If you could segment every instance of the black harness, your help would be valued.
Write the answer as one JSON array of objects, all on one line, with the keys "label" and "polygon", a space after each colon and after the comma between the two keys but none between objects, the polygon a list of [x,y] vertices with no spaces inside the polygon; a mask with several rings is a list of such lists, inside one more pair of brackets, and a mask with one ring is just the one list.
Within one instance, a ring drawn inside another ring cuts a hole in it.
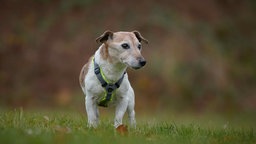
[{"label": "black harness", "polygon": [[114,84],[112,83],[107,82],[107,81],[102,71],[101,70],[100,66],[95,62],[95,58],[93,59],[94,67],[94,72],[97,77],[98,80],[100,81],[101,85],[105,90],[105,95],[98,103],[97,102],[98,106],[108,107],[108,103],[112,100],[112,95],[113,95],[115,90],[119,88],[123,80],[124,76],[127,73],[125,72],[124,72],[121,78],[115,83]]}]

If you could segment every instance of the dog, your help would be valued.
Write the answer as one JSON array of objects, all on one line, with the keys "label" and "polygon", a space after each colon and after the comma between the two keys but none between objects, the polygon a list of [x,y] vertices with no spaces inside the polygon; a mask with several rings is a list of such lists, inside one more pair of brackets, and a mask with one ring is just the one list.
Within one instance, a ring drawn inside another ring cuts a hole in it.
[{"label": "dog", "polygon": [[79,79],[81,87],[85,96],[85,104],[88,120],[88,126],[95,128],[99,125],[99,113],[98,106],[108,107],[110,105],[114,105],[116,106],[114,123],[114,127],[117,128],[122,125],[122,120],[124,115],[127,109],[129,122],[132,127],[136,127],[135,112],[134,108],[135,104],[135,98],[134,91],[128,79],[128,75],[125,70],[129,67],[135,69],[139,69],[143,67],[146,63],[146,61],[142,55],[141,56],[142,42],[148,45],[148,40],[143,37],[138,31],[126,32],[121,31],[119,32],[114,32],[107,30],[100,36],[96,40],[96,42],[101,44],[97,51],[95,53],[83,67],[80,74]]}]

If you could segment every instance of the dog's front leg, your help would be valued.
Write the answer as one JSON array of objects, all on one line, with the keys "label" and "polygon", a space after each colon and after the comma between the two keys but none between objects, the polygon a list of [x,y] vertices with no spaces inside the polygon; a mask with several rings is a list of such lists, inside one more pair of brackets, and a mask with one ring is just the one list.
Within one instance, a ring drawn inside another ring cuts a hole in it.
[{"label": "dog's front leg", "polygon": [[128,105],[128,101],[127,97],[121,97],[118,101],[116,108],[115,118],[114,123],[115,128],[119,127],[118,126],[122,125],[122,120],[125,113]]},{"label": "dog's front leg", "polygon": [[92,127],[96,128],[98,124],[98,122],[99,112],[97,107],[96,102],[91,95],[87,95],[85,98],[85,102],[87,114],[88,120],[88,127]]},{"label": "dog's front leg", "polygon": [[128,104],[128,110],[127,108],[128,114],[128,116],[131,127],[136,128],[136,123],[135,114],[134,105],[135,107],[134,93],[130,96],[130,98]]}]

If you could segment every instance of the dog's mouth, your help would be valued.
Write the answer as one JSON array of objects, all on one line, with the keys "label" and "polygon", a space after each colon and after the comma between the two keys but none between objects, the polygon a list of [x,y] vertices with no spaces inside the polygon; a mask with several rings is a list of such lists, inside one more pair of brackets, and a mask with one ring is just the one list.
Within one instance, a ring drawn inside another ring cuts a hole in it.
[{"label": "dog's mouth", "polygon": [[130,67],[135,70],[137,70],[143,67],[144,66],[132,66],[126,62],[124,64],[129,67]]},{"label": "dog's mouth", "polygon": [[139,66],[132,66],[126,62],[124,64],[128,67],[129,67],[136,70],[142,68]]},{"label": "dog's mouth", "polygon": [[131,68],[136,70],[139,69],[140,69],[145,66],[145,62],[144,64],[139,63],[139,64],[134,66],[130,66]]},{"label": "dog's mouth", "polygon": [[136,70],[137,70],[143,67],[144,66],[137,66],[135,67],[130,67],[132,68]]},{"label": "dog's mouth", "polygon": [[137,70],[141,68],[145,65],[146,62],[142,63],[138,63],[137,65],[132,65],[127,62],[122,61],[122,60],[121,58],[122,63],[124,63],[127,67],[131,67],[132,69]]}]

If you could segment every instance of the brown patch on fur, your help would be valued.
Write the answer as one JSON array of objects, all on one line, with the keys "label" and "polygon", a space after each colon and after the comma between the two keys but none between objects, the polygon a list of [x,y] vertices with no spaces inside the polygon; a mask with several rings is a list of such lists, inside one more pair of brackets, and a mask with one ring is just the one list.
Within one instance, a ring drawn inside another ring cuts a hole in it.
[{"label": "brown patch on fur", "polygon": [[135,31],[133,31],[133,32],[138,40],[140,41],[138,42],[145,42],[143,43],[148,44],[149,43],[148,40],[143,37],[140,33],[141,32]]},{"label": "brown patch on fur", "polygon": [[126,40],[128,36],[129,38],[127,39],[131,39],[135,38],[136,39],[135,35],[133,33],[129,32],[117,32],[115,33],[114,34],[114,38],[113,38],[115,42],[122,42],[125,38]]},{"label": "brown patch on fur", "polygon": [[104,45],[101,47],[100,52],[101,57],[105,60],[107,60],[109,57],[108,46],[105,42]]},{"label": "brown patch on fur", "polygon": [[118,126],[116,129],[117,132],[121,135],[127,135],[128,133],[128,127],[127,126],[122,124],[123,125]]},{"label": "brown patch on fur", "polygon": [[103,43],[107,41],[108,39],[112,39],[113,37],[113,32],[109,30],[106,31],[100,36],[96,39],[96,42],[99,43]]},{"label": "brown patch on fur", "polygon": [[93,57],[94,56],[90,57],[89,61],[85,64],[81,70],[79,78],[80,85],[83,89],[85,86],[84,80],[88,72],[89,66],[91,63]]}]

